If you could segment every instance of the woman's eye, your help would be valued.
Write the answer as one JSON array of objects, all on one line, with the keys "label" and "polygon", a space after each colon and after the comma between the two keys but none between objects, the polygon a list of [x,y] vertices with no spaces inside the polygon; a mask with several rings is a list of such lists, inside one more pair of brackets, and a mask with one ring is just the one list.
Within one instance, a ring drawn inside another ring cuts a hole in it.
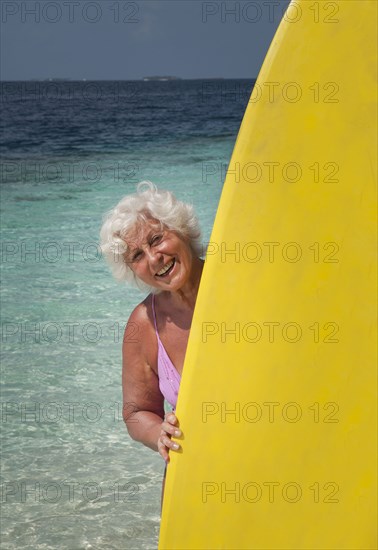
[{"label": "woman's eye", "polygon": [[160,243],[162,239],[162,235],[158,234],[160,235],[154,235],[151,240],[151,244],[158,244]]},{"label": "woman's eye", "polygon": [[137,251],[139,252],[134,253],[131,258],[133,262],[138,261],[140,259],[141,255],[141,251]]}]

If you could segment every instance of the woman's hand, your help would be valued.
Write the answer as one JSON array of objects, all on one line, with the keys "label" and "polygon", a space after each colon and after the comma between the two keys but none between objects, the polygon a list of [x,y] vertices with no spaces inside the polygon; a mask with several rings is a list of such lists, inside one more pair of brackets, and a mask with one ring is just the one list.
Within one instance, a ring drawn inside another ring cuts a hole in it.
[{"label": "woman's hand", "polygon": [[171,436],[177,437],[181,437],[181,431],[178,427],[178,421],[174,413],[170,412],[165,414],[165,418],[161,426],[161,432],[157,443],[158,451],[165,461],[167,463],[169,463],[169,449],[176,451],[181,447],[178,443],[171,440]]}]

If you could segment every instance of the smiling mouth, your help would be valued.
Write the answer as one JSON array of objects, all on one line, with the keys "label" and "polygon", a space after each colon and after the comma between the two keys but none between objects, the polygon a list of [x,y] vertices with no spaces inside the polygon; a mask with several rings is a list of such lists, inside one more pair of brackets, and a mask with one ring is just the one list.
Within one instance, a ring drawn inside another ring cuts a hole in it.
[{"label": "smiling mouth", "polygon": [[157,271],[156,276],[161,277],[167,276],[172,270],[175,264],[175,259],[173,259],[167,264],[158,272]]}]

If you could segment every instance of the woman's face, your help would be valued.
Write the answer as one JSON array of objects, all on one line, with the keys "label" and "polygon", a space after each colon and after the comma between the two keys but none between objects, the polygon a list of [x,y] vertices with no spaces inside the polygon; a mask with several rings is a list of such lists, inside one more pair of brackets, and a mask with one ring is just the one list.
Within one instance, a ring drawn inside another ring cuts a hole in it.
[{"label": "woman's face", "polygon": [[136,276],[148,285],[163,290],[176,291],[183,287],[189,278],[193,260],[193,253],[187,241],[172,231],[165,228],[161,229],[159,224],[152,220],[137,226],[127,237],[128,250],[125,256],[125,260]]}]

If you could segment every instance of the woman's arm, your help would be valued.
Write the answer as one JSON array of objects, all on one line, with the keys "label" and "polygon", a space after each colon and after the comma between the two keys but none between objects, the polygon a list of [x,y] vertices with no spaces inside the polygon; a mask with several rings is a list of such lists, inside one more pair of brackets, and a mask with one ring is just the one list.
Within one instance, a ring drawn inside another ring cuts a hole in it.
[{"label": "woman's arm", "polygon": [[157,355],[157,346],[156,337],[147,315],[145,303],[141,303],[132,313],[125,330],[122,352],[123,358],[122,384],[123,388],[123,416],[129,435],[135,440],[160,453],[167,462],[168,460],[168,448],[178,449],[177,443],[170,441],[170,435],[177,435],[177,420],[171,412],[164,422],[164,398],[160,391],[158,377],[150,365],[154,356]]}]

